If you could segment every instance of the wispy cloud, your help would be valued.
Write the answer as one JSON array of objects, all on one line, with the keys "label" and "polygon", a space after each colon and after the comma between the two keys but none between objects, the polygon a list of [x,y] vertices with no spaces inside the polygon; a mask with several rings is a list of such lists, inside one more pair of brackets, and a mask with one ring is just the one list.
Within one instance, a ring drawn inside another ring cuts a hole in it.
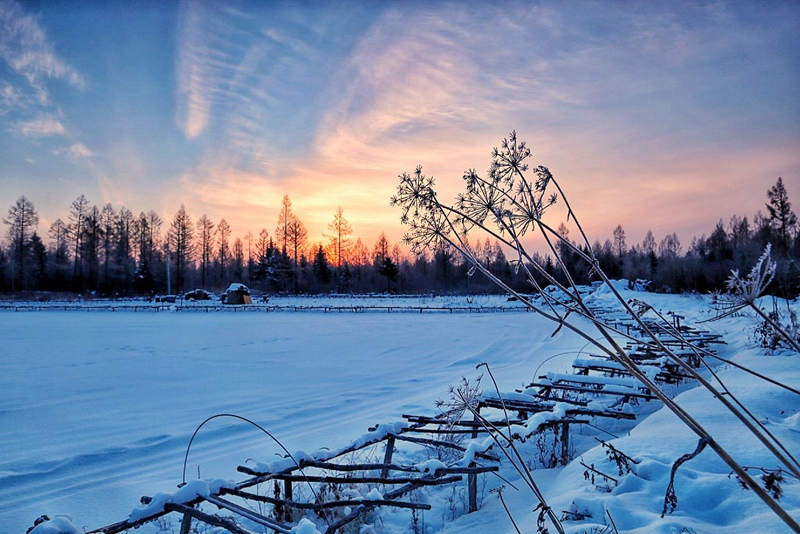
[{"label": "wispy cloud", "polygon": [[176,59],[178,108],[175,122],[189,139],[196,138],[211,126],[221,126],[213,123],[214,117],[222,121],[230,109],[231,103],[247,98],[246,87],[241,84],[241,71],[249,76],[258,77],[257,71],[252,68],[253,55],[258,55],[260,51],[252,49],[252,35],[236,26],[245,18],[242,14],[220,3],[184,2],[181,7],[178,54]]},{"label": "wispy cloud", "polygon": [[[25,13],[21,5],[13,0],[1,0],[0,5],[0,58],[9,66],[11,70],[25,79],[39,104],[46,105],[50,103],[50,97],[46,82],[50,79],[61,80],[77,88],[84,88],[84,79],[74,68],[58,57],[35,16]],[[8,85],[4,91],[4,97],[7,96]],[[13,102],[19,102],[20,98],[15,98]]]},{"label": "wispy cloud", "polygon": [[54,155],[66,155],[72,159],[77,160],[92,157],[94,153],[81,143],[73,143],[71,146],[57,149],[53,151]]},{"label": "wispy cloud", "polygon": [[57,135],[61,136],[66,135],[67,130],[58,118],[50,114],[42,114],[31,120],[17,122],[11,125],[11,131],[18,135],[26,137],[39,138]]},{"label": "wispy cloud", "polygon": [[[515,128],[534,150],[536,161],[569,178],[570,191],[586,200],[586,218],[606,225],[609,218],[647,214],[662,199],[686,204],[702,182],[691,169],[705,166],[725,173],[729,167],[709,165],[712,157],[725,157],[724,146],[736,141],[728,132],[745,132],[756,114],[745,103],[757,70],[742,49],[764,58],[765,45],[743,17],[732,17],[725,4],[688,5],[675,10],[656,5],[619,6],[602,2],[585,2],[579,10],[548,2],[532,4],[508,2],[501,8],[476,4],[389,4],[358,32],[346,47],[349,57],[336,56],[318,16],[315,32],[297,9],[292,21],[272,17],[267,23],[242,26],[238,13],[201,4],[187,6],[180,40],[178,124],[189,139],[208,135],[202,161],[182,178],[185,189],[195,191],[209,205],[245,198],[266,214],[282,193],[291,193],[296,204],[327,218],[330,206],[344,205],[354,223],[389,228],[397,218],[385,208],[399,174],[422,162],[448,195],[460,189],[460,174],[469,167],[485,170],[490,149]],[[608,210],[622,190],[647,201],[647,205],[627,212]],[[688,170],[678,172],[673,160],[678,154]],[[657,184],[672,181],[674,188],[659,192]],[[645,191],[645,182],[657,185]]]}]

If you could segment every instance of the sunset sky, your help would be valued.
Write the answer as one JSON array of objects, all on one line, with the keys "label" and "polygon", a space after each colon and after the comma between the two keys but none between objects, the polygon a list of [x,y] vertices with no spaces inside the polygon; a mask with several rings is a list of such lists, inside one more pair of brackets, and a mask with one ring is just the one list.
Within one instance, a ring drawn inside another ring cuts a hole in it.
[{"label": "sunset sky", "polygon": [[23,194],[38,208],[42,236],[57,217],[66,221],[70,203],[82,193],[94,204],[158,212],[168,224],[182,203],[195,221],[203,214],[230,222],[234,237],[265,228],[273,235],[283,194],[291,196],[293,212],[308,226],[310,242],[320,242],[339,205],[355,231],[370,248],[382,230],[395,242],[403,235],[398,209],[388,206],[400,173],[413,171],[418,164],[438,181],[443,198],[455,197],[466,169],[486,170],[491,150],[513,129],[533,149],[532,163],[547,166],[560,181],[590,236],[605,241],[621,223],[633,245],[651,228],[657,240],[675,231],[686,248],[693,236],[709,232],[718,220],[763,211],[767,190],[781,175],[797,212],[800,205],[800,2],[474,2],[96,2],[0,0],[0,216]]}]

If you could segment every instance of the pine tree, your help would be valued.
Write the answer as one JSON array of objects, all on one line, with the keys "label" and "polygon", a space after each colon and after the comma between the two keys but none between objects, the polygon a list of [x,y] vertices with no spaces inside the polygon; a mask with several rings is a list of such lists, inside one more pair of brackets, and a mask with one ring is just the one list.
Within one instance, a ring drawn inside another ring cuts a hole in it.
[{"label": "pine tree", "polygon": [[326,285],[331,282],[331,275],[326,255],[322,245],[317,245],[312,268],[315,277],[321,284]]},{"label": "pine tree", "polygon": [[766,206],[769,214],[769,219],[772,227],[778,232],[779,242],[779,246],[784,250],[788,250],[791,244],[792,234],[797,222],[797,217],[794,213],[781,177],[779,177],[775,185],[767,191],[769,202]]},{"label": "pine tree", "polygon": [[82,194],[71,203],[69,218],[70,222],[69,229],[70,235],[72,239],[73,261],[73,279],[79,286],[82,282],[83,264],[83,258],[82,254],[84,234],[84,227],[89,208],[89,200]]}]

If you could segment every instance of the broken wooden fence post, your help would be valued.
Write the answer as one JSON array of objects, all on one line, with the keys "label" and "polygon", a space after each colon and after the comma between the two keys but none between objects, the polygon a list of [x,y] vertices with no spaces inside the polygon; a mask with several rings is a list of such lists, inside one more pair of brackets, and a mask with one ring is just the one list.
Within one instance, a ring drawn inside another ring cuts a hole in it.
[{"label": "broken wooden fence post", "polygon": [[[293,490],[292,481],[289,479],[284,479],[284,496],[285,500],[289,501],[293,501]],[[293,512],[291,507],[287,506],[284,510],[284,520],[288,522],[293,521]]]},{"label": "broken wooden fence post", "polygon": [[564,421],[562,432],[562,442],[561,461],[563,465],[567,465],[569,461],[569,423]]},{"label": "broken wooden fence post", "polygon": [[395,440],[394,436],[389,436],[386,443],[386,449],[383,464],[384,462],[384,466],[381,473],[381,478],[387,478],[389,473],[389,466],[391,463],[394,448],[395,444]]}]

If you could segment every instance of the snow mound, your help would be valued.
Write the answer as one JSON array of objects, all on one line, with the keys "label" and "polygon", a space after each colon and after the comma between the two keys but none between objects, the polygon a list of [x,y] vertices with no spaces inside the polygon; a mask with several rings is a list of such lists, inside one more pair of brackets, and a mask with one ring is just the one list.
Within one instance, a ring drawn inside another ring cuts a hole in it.
[{"label": "snow mound", "polygon": [[29,534],[79,534],[80,531],[71,523],[72,517],[67,515],[60,515],[52,519],[44,521],[31,530]]}]

